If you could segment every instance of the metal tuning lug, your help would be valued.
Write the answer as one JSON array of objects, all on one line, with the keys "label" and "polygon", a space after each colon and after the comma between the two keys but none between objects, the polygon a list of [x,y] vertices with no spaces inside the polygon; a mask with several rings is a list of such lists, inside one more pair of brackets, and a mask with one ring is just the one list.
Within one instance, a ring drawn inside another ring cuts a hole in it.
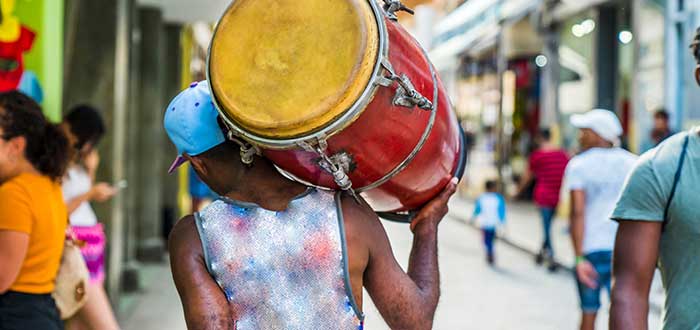
[{"label": "metal tuning lug", "polygon": [[[416,90],[416,89],[408,76],[404,74],[399,75],[395,72],[391,63],[386,60],[382,62],[382,65],[389,75],[381,77],[379,84],[385,87],[390,87],[395,81],[398,85],[395,95],[393,99],[393,104],[399,106],[410,108],[417,107],[424,110],[430,111],[434,110],[434,106],[432,102]],[[386,83],[391,81],[391,84]]]},{"label": "metal tuning lug", "polygon": [[353,170],[354,166],[352,156],[346,152],[342,152],[332,155],[328,155],[327,150],[328,145],[326,139],[320,136],[315,142],[299,142],[298,145],[306,151],[316,153],[319,157],[316,162],[323,169],[333,176],[335,182],[341,190],[348,191],[353,197],[358,198],[352,187],[352,182],[347,174]]},{"label": "metal tuning lug", "polygon": [[407,7],[403,4],[402,4],[400,0],[384,0],[384,5],[383,7],[389,19],[395,21],[399,20],[396,14],[399,11],[404,11],[412,15],[415,13],[412,9]]}]

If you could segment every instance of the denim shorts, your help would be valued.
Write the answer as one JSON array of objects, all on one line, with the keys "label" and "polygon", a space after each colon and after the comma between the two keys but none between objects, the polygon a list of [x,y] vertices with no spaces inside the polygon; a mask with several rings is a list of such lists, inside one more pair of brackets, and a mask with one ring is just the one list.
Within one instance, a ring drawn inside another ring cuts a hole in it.
[{"label": "denim shorts", "polygon": [[601,305],[600,301],[601,289],[605,288],[610,295],[612,263],[612,251],[602,251],[588,254],[584,256],[593,266],[598,274],[598,287],[594,289],[588,287],[581,282],[575,274],[582,311],[585,313],[593,313],[597,312]]}]

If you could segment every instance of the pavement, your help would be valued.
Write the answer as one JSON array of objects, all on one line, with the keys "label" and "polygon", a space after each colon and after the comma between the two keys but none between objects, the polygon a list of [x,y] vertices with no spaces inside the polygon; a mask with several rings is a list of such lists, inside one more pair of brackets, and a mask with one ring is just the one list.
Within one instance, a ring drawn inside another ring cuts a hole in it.
[{"label": "pavement", "polygon": [[[434,329],[442,330],[469,329],[508,330],[513,329],[554,330],[577,329],[579,320],[578,299],[572,273],[564,269],[554,273],[535,265],[533,254],[541,243],[541,231],[536,210],[527,204],[513,204],[508,206],[508,226],[502,237],[496,242],[496,267],[488,266],[485,261],[480,232],[465,221],[471,213],[473,205],[470,201],[456,197],[450,203],[451,211],[440,226],[439,249],[442,294],[435,320]],[[168,265],[145,265],[144,288],[137,296],[127,298],[127,302],[122,304],[119,321],[123,328],[129,330],[170,329],[175,330],[186,329],[179,299],[173,285]],[[384,224],[396,257],[405,269],[413,240],[407,225],[384,221]],[[565,222],[560,219],[554,222],[553,237],[557,261],[565,267],[571,267],[573,259]],[[367,295],[365,295],[366,329],[373,330],[389,329]],[[660,314],[657,306],[650,314],[650,328],[660,328]],[[601,309],[596,329],[607,329],[607,307]],[[653,291],[658,295],[658,284]],[[603,306],[608,306],[606,297]]]},{"label": "pavement", "polygon": [[[524,202],[507,202],[507,219],[505,228],[499,232],[499,240],[508,245],[534,257],[541,247],[543,240],[543,231],[539,214],[537,209],[532,203]],[[568,220],[556,217],[552,224],[551,235],[555,262],[565,271],[573,272],[575,257],[568,227]],[[650,294],[650,313],[661,314],[665,299],[660,274],[657,269]],[[468,199],[457,197],[450,200],[450,209],[451,215],[464,222],[471,217],[474,207],[474,203]]]}]

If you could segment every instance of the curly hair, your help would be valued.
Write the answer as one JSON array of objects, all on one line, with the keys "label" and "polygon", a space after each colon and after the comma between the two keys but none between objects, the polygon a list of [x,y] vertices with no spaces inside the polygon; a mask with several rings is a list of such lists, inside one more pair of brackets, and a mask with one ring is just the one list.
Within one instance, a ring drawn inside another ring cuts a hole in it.
[{"label": "curly hair", "polygon": [[39,105],[29,97],[17,91],[0,93],[0,126],[4,133],[1,138],[7,140],[17,137],[22,137],[26,139],[25,157],[39,172],[55,181],[60,181],[67,169],[71,155],[68,139],[61,128],[57,125],[50,123],[43,114]]}]

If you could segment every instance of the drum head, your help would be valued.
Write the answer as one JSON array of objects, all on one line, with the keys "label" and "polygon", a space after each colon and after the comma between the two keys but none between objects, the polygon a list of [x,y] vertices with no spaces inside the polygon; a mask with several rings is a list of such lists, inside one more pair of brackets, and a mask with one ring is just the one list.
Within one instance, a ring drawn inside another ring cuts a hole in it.
[{"label": "drum head", "polygon": [[360,97],[370,82],[379,47],[379,34],[376,19],[368,0],[236,0],[219,21],[210,49],[209,76],[213,93],[224,115],[241,129],[267,139],[284,139],[308,135],[323,128],[345,113]]}]

